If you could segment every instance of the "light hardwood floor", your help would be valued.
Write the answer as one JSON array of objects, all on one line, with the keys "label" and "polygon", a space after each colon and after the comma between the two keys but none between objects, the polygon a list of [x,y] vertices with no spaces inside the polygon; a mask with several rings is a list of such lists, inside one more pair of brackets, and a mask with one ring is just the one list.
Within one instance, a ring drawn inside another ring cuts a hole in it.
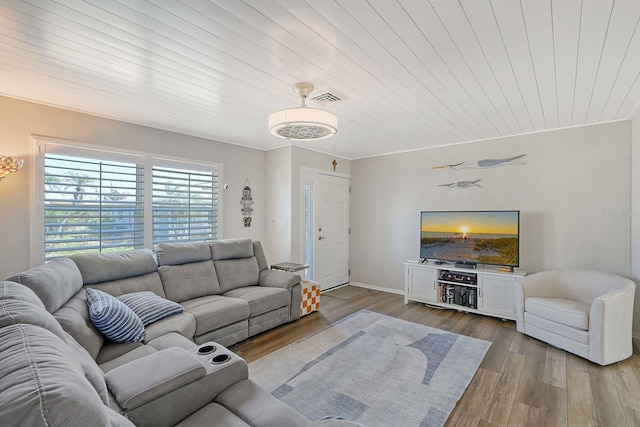
[{"label": "light hardwood floor", "polygon": [[316,331],[323,329],[335,321],[364,308],[410,321],[493,342],[475,376],[447,422],[447,426],[573,426],[577,427],[598,426],[640,426],[640,354],[634,345],[634,354],[630,359],[605,367],[597,365],[519,333],[515,329],[515,322],[450,310],[437,310],[418,303],[403,304],[403,296],[368,290],[359,295],[344,299],[322,294],[320,311],[304,317],[297,321],[259,335],[237,345],[231,349],[250,362]]}]

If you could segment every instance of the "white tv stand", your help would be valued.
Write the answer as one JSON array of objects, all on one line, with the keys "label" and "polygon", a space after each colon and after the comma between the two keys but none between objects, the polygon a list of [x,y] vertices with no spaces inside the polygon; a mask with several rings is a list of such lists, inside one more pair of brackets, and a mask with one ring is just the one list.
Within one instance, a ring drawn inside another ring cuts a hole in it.
[{"label": "white tv stand", "polygon": [[497,269],[485,268],[472,269],[458,268],[451,264],[443,264],[412,262],[404,262],[405,272],[404,304],[410,301],[416,301],[432,306],[448,308],[497,317],[504,319],[515,320],[514,285],[525,276],[526,272],[517,269],[513,272],[502,272]]}]

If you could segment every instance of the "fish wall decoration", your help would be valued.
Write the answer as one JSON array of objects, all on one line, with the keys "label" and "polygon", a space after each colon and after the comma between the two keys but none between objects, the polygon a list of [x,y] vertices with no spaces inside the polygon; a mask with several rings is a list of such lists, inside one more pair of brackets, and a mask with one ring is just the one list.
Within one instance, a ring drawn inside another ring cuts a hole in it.
[{"label": "fish wall decoration", "polygon": [[[527,154],[521,154],[519,155],[505,158],[495,159],[484,159],[473,162],[463,162],[452,164],[447,164],[435,166],[431,169],[448,169],[452,170],[473,169],[485,169],[496,168],[506,166],[523,165],[527,164],[519,160]],[[449,188],[464,189],[474,187],[483,187],[478,182],[482,180],[482,178],[471,181],[460,181],[444,184],[440,184],[437,186]]]},{"label": "fish wall decoration", "polygon": [[462,162],[455,164],[449,164],[434,166],[433,169],[450,169],[454,170],[469,169],[483,169],[499,167],[504,166],[519,165],[523,165],[527,164],[516,160],[520,159],[527,154],[522,154],[517,156],[507,158],[497,159],[486,159],[480,160],[476,162]]},{"label": "fish wall decoration", "polygon": [[478,180],[470,181],[461,181],[445,184],[439,184],[438,186],[451,188],[462,189],[466,189],[474,186],[477,187],[483,187],[477,183],[483,179],[476,179]]}]

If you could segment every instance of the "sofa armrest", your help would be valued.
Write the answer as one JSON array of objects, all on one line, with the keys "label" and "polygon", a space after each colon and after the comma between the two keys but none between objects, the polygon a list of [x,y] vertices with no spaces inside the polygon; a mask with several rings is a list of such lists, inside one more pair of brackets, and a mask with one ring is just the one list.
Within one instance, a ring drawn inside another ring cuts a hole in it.
[{"label": "sofa armrest", "polygon": [[[126,402],[126,415],[137,427],[169,427],[174,426],[208,404],[222,391],[237,382],[248,378],[248,367],[245,361],[219,344],[205,343],[200,346],[188,350],[178,347],[167,348],[128,363],[109,372],[106,379],[109,387],[115,395],[118,402]],[[137,386],[140,396],[133,399],[125,397],[136,393],[122,389],[135,387],[142,377],[156,375],[157,370],[171,370],[176,378],[174,379],[171,374],[164,374],[170,380],[164,383],[160,380],[150,386],[150,390],[166,392],[150,399],[151,395],[147,393],[146,387]],[[214,344],[219,348],[213,353],[199,355],[196,349],[208,344]],[[230,355],[230,360],[225,363],[210,363],[212,357],[222,353]],[[122,370],[118,377],[113,377],[113,372],[127,366],[127,371]],[[180,377],[183,385],[178,385],[177,377]],[[189,381],[191,375],[198,378]],[[172,380],[174,388],[169,384]],[[142,400],[148,400],[144,405]]]},{"label": "sofa armrest", "polygon": [[206,368],[195,358],[190,356],[184,349],[175,347],[162,350],[130,362],[113,369],[106,374],[105,379],[109,388],[114,395],[119,405],[126,411],[133,410],[177,389],[193,382],[205,376],[207,372]]},{"label": "sofa armrest", "polygon": [[301,277],[297,274],[280,270],[261,270],[259,278],[259,285],[262,286],[282,288],[288,290],[291,296],[291,301],[289,321],[300,319],[300,307],[302,298]]},{"label": "sofa armrest", "polygon": [[262,286],[282,288],[286,289],[290,291],[297,284],[301,283],[301,277],[297,274],[285,271],[279,270],[264,270],[260,272],[259,281],[259,285]]},{"label": "sofa armrest", "polygon": [[589,359],[602,365],[606,365],[630,357],[633,351],[632,342],[632,331],[635,284],[629,280],[629,284],[622,289],[614,290],[595,298],[591,306],[589,321]]}]

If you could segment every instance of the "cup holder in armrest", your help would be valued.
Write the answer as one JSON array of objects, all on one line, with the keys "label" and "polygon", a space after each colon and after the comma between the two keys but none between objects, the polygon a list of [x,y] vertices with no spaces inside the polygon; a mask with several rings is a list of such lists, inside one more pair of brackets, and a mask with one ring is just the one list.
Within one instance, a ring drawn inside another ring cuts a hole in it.
[{"label": "cup holder in armrest", "polygon": [[223,353],[224,354],[219,354],[211,358],[210,364],[222,364],[228,362],[231,358],[231,356]]},{"label": "cup holder in armrest", "polygon": [[208,375],[233,365],[237,362],[243,362],[246,366],[246,362],[222,345],[212,341],[199,344],[195,349],[191,350],[193,355],[205,366],[206,366],[207,374]]},{"label": "cup holder in armrest", "polygon": [[216,351],[217,347],[214,345],[209,344],[199,347],[196,351],[198,355],[205,355],[210,354]]}]

